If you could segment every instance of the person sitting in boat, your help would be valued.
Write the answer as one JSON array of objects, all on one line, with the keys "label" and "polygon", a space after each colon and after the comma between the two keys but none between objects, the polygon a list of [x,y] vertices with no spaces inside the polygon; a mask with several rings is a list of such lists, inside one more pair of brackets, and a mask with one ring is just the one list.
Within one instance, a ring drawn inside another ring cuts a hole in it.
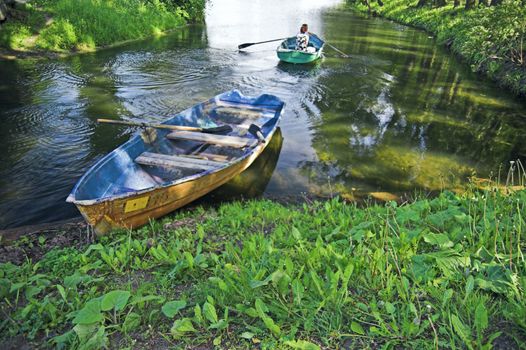
[{"label": "person sitting in boat", "polygon": [[300,33],[297,34],[296,39],[296,47],[295,49],[299,51],[311,52],[315,52],[315,48],[313,47],[309,47],[309,44],[310,34],[308,31],[308,26],[307,24],[303,24],[300,29]]},{"label": "person sitting in boat", "polygon": [[309,40],[308,24],[303,24],[300,29],[300,32],[297,34],[296,39],[296,50],[301,51],[306,51],[308,46]]}]

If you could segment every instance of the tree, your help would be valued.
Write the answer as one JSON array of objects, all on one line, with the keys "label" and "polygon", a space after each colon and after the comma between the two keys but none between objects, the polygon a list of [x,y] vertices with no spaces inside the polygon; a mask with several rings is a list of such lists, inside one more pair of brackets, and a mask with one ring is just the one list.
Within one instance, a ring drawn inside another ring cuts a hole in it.
[{"label": "tree", "polygon": [[476,0],[466,0],[465,7],[466,10],[468,10],[474,7],[476,3]]},{"label": "tree", "polygon": [[419,0],[416,6],[419,7],[423,7],[427,4],[427,0]]},{"label": "tree", "polygon": [[[362,0],[362,3],[368,7],[368,11],[369,13],[373,13],[373,15],[376,15],[376,12],[372,12],[371,4],[371,0]],[[381,1],[383,0],[376,0],[377,3],[380,7],[384,5],[385,4]]]},{"label": "tree", "polygon": [[0,0],[0,22],[3,22],[7,17],[7,9],[8,11],[6,4],[5,6],[4,0]]}]

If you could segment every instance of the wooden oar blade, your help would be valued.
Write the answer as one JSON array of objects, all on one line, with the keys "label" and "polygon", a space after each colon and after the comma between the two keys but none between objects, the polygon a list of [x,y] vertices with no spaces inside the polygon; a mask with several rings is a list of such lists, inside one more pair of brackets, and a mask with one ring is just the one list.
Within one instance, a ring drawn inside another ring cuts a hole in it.
[{"label": "wooden oar blade", "polygon": [[240,44],[238,47],[239,50],[243,49],[250,46],[254,45],[254,43],[242,43],[244,44]]}]

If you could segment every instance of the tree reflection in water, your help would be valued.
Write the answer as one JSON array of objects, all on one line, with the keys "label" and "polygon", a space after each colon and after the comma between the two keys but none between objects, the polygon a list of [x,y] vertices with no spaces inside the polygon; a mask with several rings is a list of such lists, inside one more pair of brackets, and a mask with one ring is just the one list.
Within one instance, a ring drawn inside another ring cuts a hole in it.
[{"label": "tree reflection in water", "polygon": [[519,129],[524,127],[524,117],[520,115],[521,105],[504,95],[500,96],[486,84],[478,84],[451,55],[444,55],[439,45],[429,45],[429,38],[421,33],[396,35],[380,21],[362,19],[349,23],[330,13],[331,20],[327,22],[326,32],[334,33],[341,50],[353,53],[352,63],[344,64],[341,59],[326,58],[326,64],[331,66],[330,74],[319,74],[317,85],[322,87],[323,98],[315,104],[319,111],[312,121],[312,145],[318,159],[300,161],[301,174],[308,179],[310,190],[319,194],[339,193],[350,198],[371,193],[383,192],[402,193],[416,190],[433,191],[444,189],[461,190],[472,175],[487,177],[501,165],[507,165],[511,159],[526,159],[526,143]]}]

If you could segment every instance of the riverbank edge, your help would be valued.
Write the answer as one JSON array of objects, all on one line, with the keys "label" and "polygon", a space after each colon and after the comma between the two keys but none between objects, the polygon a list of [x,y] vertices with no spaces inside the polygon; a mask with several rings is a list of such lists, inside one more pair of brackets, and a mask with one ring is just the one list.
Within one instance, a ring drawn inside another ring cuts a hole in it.
[{"label": "riverbank edge", "polygon": [[[519,321],[526,310],[523,294],[526,283],[526,265],[519,263],[526,243],[516,228],[524,223],[526,190],[503,193],[496,191],[477,191],[458,195],[445,191],[434,199],[418,199],[410,203],[371,204],[360,208],[336,199],[290,206],[264,200],[227,203],[217,208],[182,211],[136,230],[115,232],[95,239],[83,223],[72,223],[20,239],[6,247],[0,247],[0,270],[0,292],[6,294],[0,308],[8,318],[1,333],[13,339],[0,338],[1,347],[55,344],[85,333],[72,329],[91,301],[99,300],[113,290],[123,291],[135,305],[93,321],[103,327],[91,332],[92,338],[75,340],[77,345],[89,340],[114,347],[130,346],[167,348],[174,345],[194,349],[210,347],[248,349],[259,344],[272,348],[330,349],[337,344],[346,347],[377,346],[391,342],[419,347],[470,342],[510,348],[526,340],[526,326]],[[328,315],[343,317],[323,301],[334,292],[334,273],[342,264],[351,264],[336,275],[348,274],[354,280],[344,292],[348,302],[337,307],[340,313],[354,315],[335,330],[324,334],[303,328],[303,319],[297,319],[300,311],[320,316],[320,309],[327,309]],[[292,287],[291,296],[297,294],[300,283],[302,303],[288,305],[297,309],[287,318],[275,310],[271,300],[280,301],[280,288]],[[461,267],[463,259],[449,261],[442,271],[439,263],[423,262],[422,257],[439,257],[442,253],[453,259],[457,254],[471,260],[470,267]],[[428,330],[412,335],[403,333],[406,322]],[[251,296],[247,307],[236,303],[239,288]],[[397,335],[381,333],[374,324],[382,323]],[[485,279],[485,265],[500,282]],[[311,270],[293,284],[294,275],[304,269]],[[185,310],[171,312],[172,299]],[[491,258],[494,241],[500,252],[497,258]],[[65,290],[56,286],[72,283],[73,275],[76,285]],[[479,229],[485,226],[491,231],[496,226],[496,237]],[[436,278],[436,282],[424,283],[417,278]],[[151,284],[156,295],[143,295]],[[27,317],[32,308],[42,307],[37,314]],[[290,267],[302,263],[302,259],[308,259],[302,269]],[[133,300],[146,297],[143,307]],[[481,313],[489,322],[477,323]],[[14,322],[21,331],[16,333],[9,322]],[[201,312],[214,307],[205,318]],[[256,310],[249,309],[256,297]],[[126,321],[131,313],[136,323]],[[509,270],[514,277],[499,273]],[[51,319],[45,315],[49,312],[56,312]],[[43,306],[51,304],[55,305],[49,310]],[[133,323],[137,329],[126,330]],[[507,312],[511,306],[516,315]],[[508,241],[512,251],[506,252]]]},{"label": "riverbank edge", "polygon": [[[25,3],[9,9],[7,13],[14,13],[2,24],[0,24],[0,31],[4,29],[3,25],[14,25],[20,31],[29,30],[33,34],[25,39],[32,43],[33,47],[14,47],[7,45],[0,45],[0,60],[35,59],[57,59],[72,56],[97,52],[122,46],[131,43],[165,36],[176,31],[189,26],[204,23],[205,18],[206,2],[203,0],[199,6],[195,9],[183,16],[179,12],[180,8],[175,8],[170,11],[163,7],[165,13],[174,13],[181,21],[177,24],[161,30],[158,28],[152,31],[148,28],[149,31],[136,32],[129,39],[113,41],[103,45],[93,46],[87,45],[80,43],[68,49],[56,49],[39,47],[35,45],[44,30],[54,23],[55,19],[49,11],[40,6],[36,1]],[[59,19],[69,24],[69,19],[67,15]],[[71,33],[62,33],[63,36],[71,35]]]},{"label": "riverbank edge", "polygon": [[23,59],[57,59],[70,57],[78,55],[89,54],[120,47],[129,44],[155,38],[160,38],[171,34],[184,28],[196,25],[193,21],[189,23],[175,27],[169,30],[143,37],[116,42],[109,45],[99,46],[89,50],[73,50],[61,52],[42,50],[15,50],[3,47],[0,47],[0,60],[13,61]]},{"label": "riverbank edge", "polygon": [[[496,83],[499,87],[504,88],[521,100],[526,100],[526,68],[521,67],[508,62],[501,65],[495,72],[491,73],[487,65],[483,65],[474,71],[484,77]],[[414,23],[410,22],[408,17],[400,16],[406,13],[402,11],[393,14],[384,12],[382,7],[373,4],[374,8],[371,13],[364,5],[346,2],[345,7],[362,15],[384,18],[409,27],[422,30],[436,38],[440,32],[434,29],[425,23]],[[452,49],[452,43],[457,39],[454,37],[450,37],[438,43],[442,45],[455,55],[460,61],[471,67],[475,63],[467,57],[461,52],[456,51]],[[519,75],[520,79],[510,81],[505,73],[513,73]],[[486,57],[487,60],[492,57]]]}]

